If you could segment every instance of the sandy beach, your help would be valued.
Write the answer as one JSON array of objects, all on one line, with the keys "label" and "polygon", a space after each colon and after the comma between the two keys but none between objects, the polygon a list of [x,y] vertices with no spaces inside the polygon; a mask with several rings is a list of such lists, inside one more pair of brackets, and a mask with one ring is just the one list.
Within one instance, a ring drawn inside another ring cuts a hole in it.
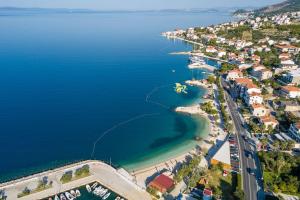
[{"label": "sandy beach", "polygon": [[[165,161],[136,171],[131,172],[131,174],[135,179],[136,182],[140,187],[145,188],[149,180],[150,180],[158,174],[164,172],[172,176],[172,172],[182,163],[185,162],[188,157],[192,157],[194,155],[202,155],[203,157],[200,166],[204,167],[208,166],[208,162],[206,158],[202,154],[203,150],[208,151],[208,158],[212,156],[218,147],[218,141],[222,141],[225,139],[226,135],[221,128],[216,126],[210,119],[207,113],[201,110],[199,103],[198,105],[194,105],[186,107],[178,107],[174,110],[177,112],[185,113],[194,115],[198,115],[204,117],[208,121],[209,125],[209,133],[202,141],[197,141],[195,146],[188,151],[177,156],[172,157]],[[216,145],[212,145],[210,141],[213,141]]]}]

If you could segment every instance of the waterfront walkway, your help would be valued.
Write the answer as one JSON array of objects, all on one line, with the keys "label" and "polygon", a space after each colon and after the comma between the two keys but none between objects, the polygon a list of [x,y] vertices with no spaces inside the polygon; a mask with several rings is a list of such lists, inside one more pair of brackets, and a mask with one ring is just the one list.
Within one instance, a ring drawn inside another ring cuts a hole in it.
[{"label": "waterfront walkway", "polygon": [[[133,182],[130,178],[129,174],[126,174],[126,170],[117,170],[110,166],[100,161],[87,160],[89,161],[80,162],[80,163],[70,165],[53,170],[41,173],[6,183],[0,185],[0,190],[4,189],[7,196],[8,196],[7,200],[29,200],[42,199],[47,197],[52,196],[58,193],[70,190],[96,181],[100,183],[111,190],[127,199],[134,200],[150,200],[151,198],[149,194],[144,190]],[[70,183],[62,184],[60,181],[61,176],[67,171],[73,170],[74,171],[78,168],[88,164],[90,168],[90,176],[69,182]],[[43,191],[31,194],[27,196],[21,198],[17,198],[17,195],[23,191],[25,187],[32,189],[36,188],[38,182],[43,176],[48,176],[48,180],[53,182],[52,187]]]}]

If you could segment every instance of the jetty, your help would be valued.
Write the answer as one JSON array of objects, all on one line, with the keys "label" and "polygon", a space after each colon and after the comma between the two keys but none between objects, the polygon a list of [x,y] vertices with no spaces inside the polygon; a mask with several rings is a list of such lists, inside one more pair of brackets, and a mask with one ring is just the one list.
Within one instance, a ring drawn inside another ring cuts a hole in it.
[{"label": "jetty", "polygon": [[[133,177],[125,170],[121,168],[120,169],[116,169],[109,165],[101,161],[93,160],[87,160],[85,161],[76,163],[62,167],[40,173],[30,176],[8,182],[0,184],[0,190],[4,190],[8,200],[27,200],[44,199],[57,194],[77,188],[90,184],[94,182],[98,182],[105,187],[127,199],[138,200],[143,199],[147,200],[151,200],[151,198],[144,188],[142,188],[135,183]],[[76,172],[76,169],[88,164],[91,173],[87,176],[82,178],[76,179],[66,183],[62,183],[60,179],[65,172],[70,171]],[[48,180],[52,182],[52,186],[44,190],[41,190],[37,192],[31,193],[22,197],[17,196],[26,188],[31,189],[36,188],[40,180],[46,176]]]},{"label": "jetty", "polygon": [[215,69],[216,68],[207,64],[199,63],[192,63],[194,64],[189,64],[188,67],[190,69],[206,69],[210,71],[214,71]]},{"label": "jetty", "polygon": [[189,80],[185,81],[185,83],[191,86],[197,86],[202,87],[208,89],[209,87],[209,86],[206,82],[206,85],[203,80]]},{"label": "jetty", "polygon": [[206,116],[207,116],[207,113],[202,110],[199,104],[196,105],[184,107],[178,107],[174,110],[177,112],[181,113],[194,114],[192,115],[196,114],[200,114]]}]

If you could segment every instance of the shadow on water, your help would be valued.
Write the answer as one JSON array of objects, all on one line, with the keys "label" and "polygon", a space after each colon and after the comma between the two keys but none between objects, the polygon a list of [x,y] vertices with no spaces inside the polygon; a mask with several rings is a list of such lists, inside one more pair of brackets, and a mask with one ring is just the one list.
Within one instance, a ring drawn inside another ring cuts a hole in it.
[{"label": "shadow on water", "polygon": [[176,117],[175,120],[174,127],[174,131],[179,134],[172,137],[162,137],[157,139],[149,146],[151,149],[159,147],[172,142],[178,140],[183,137],[188,133],[189,129],[187,124],[184,120],[184,119],[180,117]]}]

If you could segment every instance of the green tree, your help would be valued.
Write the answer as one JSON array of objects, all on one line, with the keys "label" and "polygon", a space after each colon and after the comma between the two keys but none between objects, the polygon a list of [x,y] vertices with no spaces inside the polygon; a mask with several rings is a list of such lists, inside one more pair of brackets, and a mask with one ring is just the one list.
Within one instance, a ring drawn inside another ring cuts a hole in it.
[{"label": "green tree", "polygon": [[234,198],[237,200],[244,200],[245,198],[245,196],[244,191],[239,188],[234,192]]}]

